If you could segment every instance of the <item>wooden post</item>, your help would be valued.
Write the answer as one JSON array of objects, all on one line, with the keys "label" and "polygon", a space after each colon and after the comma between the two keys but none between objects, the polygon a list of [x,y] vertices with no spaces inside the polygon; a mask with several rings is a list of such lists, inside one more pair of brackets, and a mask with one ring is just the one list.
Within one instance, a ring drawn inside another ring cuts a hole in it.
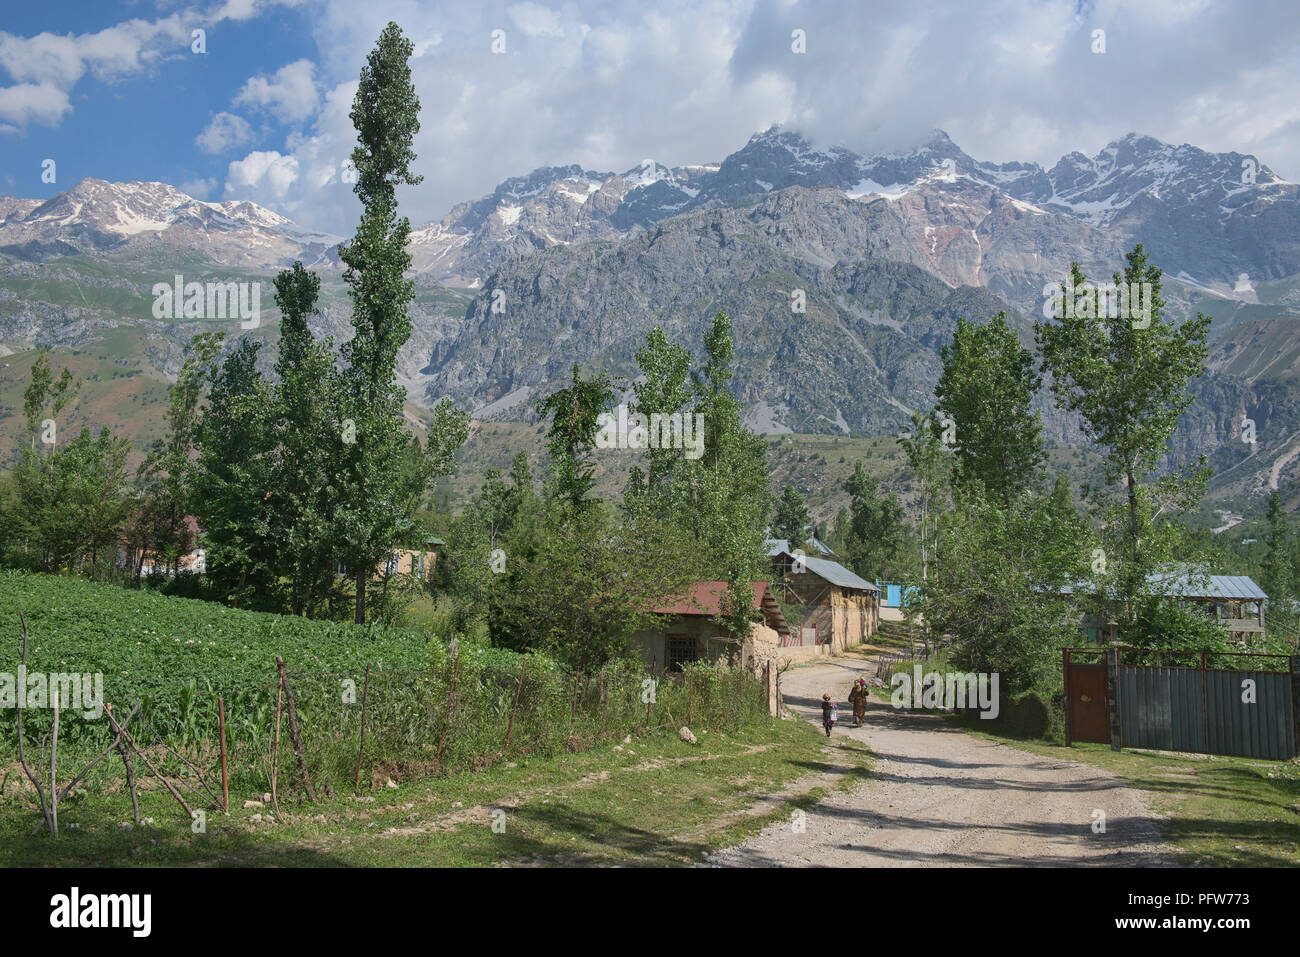
[{"label": "wooden post", "polygon": [[300,773],[302,777],[309,800],[314,802],[317,798],[306,766],[300,732],[297,720],[295,703],[292,691],[285,674],[285,665],[282,659],[277,655],[276,660],[281,682],[284,688],[286,705],[288,713],[291,739],[295,752]]},{"label": "wooden post", "polygon": [[693,695],[693,667],[688,665],[686,670],[688,685],[688,706],[686,718],[686,726],[690,726],[692,717]]},{"label": "wooden post", "polygon": [[117,723],[113,715],[111,703],[106,703],[105,707],[111,730],[117,737],[117,747],[125,766],[127,783],[132,802],[134,823],[138,826],[140,823],[140,819],[134,774],[129,752],[122,738],[122,729]]},{"label": "wooden post", "polygon": [[505,742],[504,751],[508,752],[510,744],[514,720],[520,699],[526,671],[527,661],[526,656],[522,662],[516,693],[509,720],[506,740]]},{"label": "wooden post", "polygon": [[59,724],[59,705],[57,689],[52,697],[53,717],[50,762],[50,813],[52,834],[56,839],[58,836],[58,808],[57,777],[57,751]]},{"label": "wooden post", "polygon": [[283,681],[280,677],[277,682],[277,695],[275,727],[273,737],[273,759],[271,781],[272,804],[277,813],[279,812],[277,783],[278,771],[278,758],[280,733]]},{"label": "wooden post", "polygon": [[222,801],[224,813],[229,814],[228,779],[226,737],[223,695],[218,695],[221,766],[222,774]]},{"label": "wooden post", "polygon": [[451,718],[451,711],[454,701],[455,690],[460,669],[460,658],[458,648],[455,653],[455,665],[444,710],[444,719],[436,756],[436,760],[439,770],[443,769],[441,759],[447,732]]},{"label": "wooden post", "polygon": [[354,794],[359,794],[364,748],[368,692],[368,684],[371,664],[367,663],[363,691],[363,707],[361,721],[360,741]]},{"label": "wooden post", "polygon": [[124,729],[122,733],[126,743],[136,754],[145,766],[164,786],[180,804],[186,813],[188,819],[192,821],[194,816],[193,811],[176,788],[168,781],[163,773],[150,762],[149,758],[129,734]]}]

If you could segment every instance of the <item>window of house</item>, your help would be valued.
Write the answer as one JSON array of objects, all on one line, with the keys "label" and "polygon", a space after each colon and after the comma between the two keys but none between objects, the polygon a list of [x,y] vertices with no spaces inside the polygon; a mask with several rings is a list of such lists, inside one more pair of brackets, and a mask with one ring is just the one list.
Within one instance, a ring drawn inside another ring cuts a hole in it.
[{"label": "window of house", "polygon": [[696,661],[698,657],[696,640],[693,636],[673,635],[667,635],[666,670],[670,672],[681,671],[684,664]]}]

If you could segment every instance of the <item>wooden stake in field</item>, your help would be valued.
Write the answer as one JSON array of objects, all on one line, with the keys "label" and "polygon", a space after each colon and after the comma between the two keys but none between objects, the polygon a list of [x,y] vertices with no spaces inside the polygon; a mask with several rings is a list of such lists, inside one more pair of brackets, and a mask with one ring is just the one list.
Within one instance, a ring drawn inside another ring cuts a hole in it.
[{"label": "wooden stake in field", "polygon": [[285,695],[285,703],[287,707],[291,738],[297,759],[298,766],[309,800],[316,802],[316,794],[309,775],[305,761],[301,737],[296,714],[295,700],[285,673],[285,665],[282,659],[277,655],[276,660]]},{"label": "wooden stake in field", "polygon": [[504,748],[504,752],[508,752],[510,744],[514,720],[519,703],[525,676],[527,663],[527,657],[522,660],[520,675],[518,681],[516,693],[509,720],[508,725],[507,735]]},{"label": "wooden stake in field", "polygon": [[222,778],[222,803],[224,813],[229,814],[228,779],[226,733],[224,710],[224,701],[222,695],[218,695],[220,750]]},{"label": "wooden stake in field", "polygon": [[363,692],[360,739],[354,794],[359,794],[364,749],[366,722],[369,677],[370,671],[370,663],[366,667]]},{"label": "wooden stake in field", "polygon": [[277,784],[278,772],[278,759],[280,735],[283,680],[281,676],[277,682],[277,694],[275,727],[273,737],[273,757],[271,783],[272,804],[277,813],[279,813]]},{"label": "wooden stake in field", "polygon": [[686,669],[688,685],[688,706],[686,720],[686,725],[689,727],[691,723],[693,700],[693,686],[694,670],[692,666],[687,665]]},{"label": "wooden stake in field", "polygon": [[54,838],[58,838],[58,797],[56,781],[57,777],[57,749],[59,726],[59,707],[58,692],[56,691],[52,697],[53,715],[53,721],[50,760],[50,809],[51,827]]},{"label": "wooden stake in field", "polygon": [[[125,767],[127,784],[133,808],[133,816],[135,825],[140,826],[140,818],[134,772],[129,751],[123,739],[124,725],[120,727],[113,716],[111,703],[105,706],[111,730],[116,736],[116,744]],[[138,701],[136,707],[128,716],[125,723],[129,725],[139,705]]]},{"label": "wooden stake in field", "polygon": [[[32,782],[37,793],[42,818],[54,834],[54,826],[48,807],[44,788],[40,780],[28,765],[25,757],[23,715],[25,708],[17,708],[18,752],[20,763],[26,775]],[[20,666],[24,674],[26,669],[28,633],[24,615],[20,610],[21,638],[21,649]],[[25,689],[19,689],[19,693],[25,694]]]},{"label": "wooden stake in field", "polygon": [[190,821],[195,817],[193,811],[176,788],[168,781],[162,771],[155,767],[144,752],[134,740],[131,735],[123,729],[121,733],[127,746],[134,751],[144,765],[164,786],[180,804]]}]

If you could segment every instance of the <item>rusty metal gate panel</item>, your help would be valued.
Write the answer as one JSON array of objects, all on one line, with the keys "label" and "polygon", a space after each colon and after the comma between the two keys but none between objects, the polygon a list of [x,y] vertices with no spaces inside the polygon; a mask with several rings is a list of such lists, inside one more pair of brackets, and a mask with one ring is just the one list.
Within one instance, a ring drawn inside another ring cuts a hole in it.
[{"label": "rusty metal gate panel", "polygon": [[1189,752],[1205,751],[1205,706],[1202,672],[1192,669],[1164,667],[1121,666],[1118,670],[1118,698],[1122,745],[1126,747]]},{"label": "rusty metal gate panel", "polygon": [[[1205,672],[1206,698],[1208,714],[1206,751],[1215,754],[1288,761],[1296,752],[1291,700],[1292,688],[1290,674],[1272,672],[1210,670]],[[1255,681],[1255,702],[1243,702],[1243,682],[1248,679]]]},{"label": "rusty metal gate panel", "polygon": [[1067,733],[1070,741],[1101,743],[1111,743],[1109,716],[1107,668],[1105,664],[1090,664],[1073,662],[1067,659],[1065,681],[1067,696]]}]

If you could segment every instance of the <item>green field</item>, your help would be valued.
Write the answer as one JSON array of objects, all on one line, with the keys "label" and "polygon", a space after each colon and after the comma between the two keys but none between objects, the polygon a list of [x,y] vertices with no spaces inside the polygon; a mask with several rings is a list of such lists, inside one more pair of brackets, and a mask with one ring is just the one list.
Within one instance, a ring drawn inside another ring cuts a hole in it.
[{"label": "green field", "polygon": [[108,700],[180,694],[192,680],[215,691],[231,692],[274,684],[276,654],[294,667],[334,671],[363,671],[366,664],[415,668],[427,663],[430,634],[413,629],[346,625],[287,616],[232,609],[219,604],[96,583],[81,578],[0,571],[0,670],[14,671],[20,655],[19,612],[25,615],[30,636],[28,670],[104,673]]}]

